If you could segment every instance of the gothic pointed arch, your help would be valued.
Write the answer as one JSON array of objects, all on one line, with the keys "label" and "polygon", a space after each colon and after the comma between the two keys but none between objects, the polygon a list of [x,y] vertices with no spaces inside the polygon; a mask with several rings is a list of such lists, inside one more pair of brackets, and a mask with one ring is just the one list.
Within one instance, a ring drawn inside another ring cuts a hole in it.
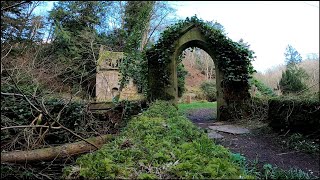
[{"label": "gothic pointed arch", "polygon": [[222,31],[213,27],[194,16],[183,21],[180,21],[163,32],[158,42],[146,52],[146,57],[148,61],[149,81],[148,99],[153,100],[157,99],[170,100],[176,103],[178,96],[177,65],[181,59],[181,55],[182,51],[190,47],[197,47],[202,49],[208,53],[214,61],[216,72],[217,97],[218,109],[218,120],[228,120],[230,113],[230,109],[237,107],[241,108],[243,103],[250,98],[249,85],[248,81],[253,70],[251,63],[254,57],[254,52],[249,50],[247,46],[241,43],[232,41],[231,39],[224,35]]}]

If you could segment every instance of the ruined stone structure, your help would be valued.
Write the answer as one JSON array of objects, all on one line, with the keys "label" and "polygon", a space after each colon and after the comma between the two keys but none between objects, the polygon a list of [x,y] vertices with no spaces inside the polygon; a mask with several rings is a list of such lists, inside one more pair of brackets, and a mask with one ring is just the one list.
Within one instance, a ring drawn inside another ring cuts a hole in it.
[{"label": "ruined stone structure", "polygon": [[163,91],[158,89],[157,79],[153,78],[158,73],[157,68],[157,61],[149,61],[149,75],[150,97],[156,99],[158,98],[158,94],[165,94],[162,99],[170,100],[176,105],[178,101],[178,88],[177,65],[178,59],[181,53],[186,49],[190,47],[197,47],[202,49],[208,53],[214,61],[215,67],[216,80],[217,92],[217,109],[218,107],[217,116],[217,120],[227,120],[229,116],[232,112],[227,109],[231,107],[242,106],[245,101],[251,97],[247,89],[243,88],[244,89],[239,88],[237,89],[233,88],[229,88],[223,87],[224,72],[220,64],[215,57],[216,54],[215,51],[216,48],[212,46],[199,27],[192,23],[182,28],[178,33],[179,35],[172,43],[174,51],[171,54],[169,63],[168,63],[166,68],[169,73],[169,83]]},{"label": "ruined stone structure", "polygon": [[121,90],[119,83],[121,76],[119,70],[119,66],[123,57],[123,52],[117,52],[107,51],[103,49],[103,46],[101,46],[99,54],[99,58],[97,62],[96,86],[96,102],[111,102],[115,98],[119,98],[119,100],[134,100],[141,99],[142,95],[138,93],[137,87],[131,79],[127,86]]}]

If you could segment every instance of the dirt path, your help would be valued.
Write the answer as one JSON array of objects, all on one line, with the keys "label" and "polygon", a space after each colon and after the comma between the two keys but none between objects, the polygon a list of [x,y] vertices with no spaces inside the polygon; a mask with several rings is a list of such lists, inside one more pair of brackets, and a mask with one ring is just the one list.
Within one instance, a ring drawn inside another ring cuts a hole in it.
[{"label": "dirt path", "polygon": [[[218,133],[223,136],[223,138],[215,139],[216,143],[220,144],[230,149],[234,153],[239,153],[244,156],[251,162],[258,161],[258,167],[261,169],[264,164],[271,164],[281,168],[287,170],[291,168],[296,168],[313,174],[319,177],[320,175],[319,169],[320,169],[319,163],[320,159],[318,155],[305,153],[292,150],[282,147],[276,140],[277,136],[280,136],[275,132],[271,132],[265,133],[260,130],[264,128],[258,129],[251,129],[251,133],[247,134],[243,134],[239,135],[221,132]],[[208,119],[208,115],[212,109],[203,109],[201,110],[193,110],[188,112],[187,116],[198,126],[209,130],[209,126],[216,124],[214,118]]]}]

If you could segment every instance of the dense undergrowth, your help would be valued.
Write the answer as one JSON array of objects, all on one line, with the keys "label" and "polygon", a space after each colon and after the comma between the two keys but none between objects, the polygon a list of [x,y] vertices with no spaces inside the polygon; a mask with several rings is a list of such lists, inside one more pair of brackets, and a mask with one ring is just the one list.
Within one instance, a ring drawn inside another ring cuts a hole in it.
[{"label": "dense undergrowth", "polygon": [[270,126],[274,128],[279,130],[288,131],[299,133],[317,138],[319,138],[319,134],[320,122],[319,118],[320,114],[319,106],[320,106],[319,98],[319,94],[300,95],[296,95],[284,96],[276,98],[273,98],[268,101],[269,107],[268,114],[268,118],[270,122]]},{"label": "dense undergrowth", "polygon": [[[137,114],[141,111],[141,105],[137,102],[128,102],[124,101],[114,105],[109,111],[105,112],[91,111],[87,102],[56,97],[41,98],[27,95],[30,102],[26,101],[24,97],[9,94],[9,95],[1,96],[1,128],[8,128],[1,130],[1,151],[26,150],[41,148],[54,144],[62,144],[72,142],[79,140],[79,138],[73,134],[77,134],[84,138],[95,136],[102,134],[113,134],[118,132],[120,128],[125,126],[128,118],[130,115]],[[32,127],[36,125],[47,126],[53,123],[52,127],[59,127],[55,129],[49,129],[46,127]],[[65,131],[66,127],[70,131]]]},{"label": "dense undergrowth", "polygon": [[159,101],[154,103],[151,107],[140,116],[132,118],[126,127],[118,137],[113,141],[105,145],[102,149],[90,154],[85,155],[77,159],[77,166],[69,167],[65,168],[64,172],[66,177],[105,178],[137,178],[141,179],[156,178],[210,178],[229,179],[254,178],[245,171],[240,165],[234,155],[228,150],[222,146],[216,145],[209,139],[205,133],[195,126],[183,116],[180,116],[175,107],[165,102]]}]

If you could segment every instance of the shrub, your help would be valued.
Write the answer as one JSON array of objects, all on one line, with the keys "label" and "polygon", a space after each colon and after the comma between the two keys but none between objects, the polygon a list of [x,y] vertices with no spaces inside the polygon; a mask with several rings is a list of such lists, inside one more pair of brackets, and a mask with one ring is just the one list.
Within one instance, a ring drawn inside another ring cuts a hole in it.
[{"label": "shrub", "polygon": [[202,90],[206,97],[206,100],[210,102],[216,101],[217,97],[216,92],[216,86],[215,82],[211,81],[207,81],[203,82],[200,86],[201,91]]},{"label": "shrub", "polygon": [[270,126],[276,129],[291,130],[291,132],[296,132],[304,134],[317,132],[320,127],[320,123],[319,116],[320,118],[320,113],[319,109],[320,103],[318,98],[307,98],[309,99],[303,98],[303,99],[297,96],[283,96],[285,97],[274,98],[269,100],[268,105],[269,103],[268,118],[270,121]]},{"label": "shrub", "polygon": [[276,96],[276,95],[271,88],[265,85],[265,84],[258,80],[254,78],[251,78],[249,82],[252,87],[253,85],[257,87],[258,91],[263,95],[268,96]]},{"label": "shrub", "polygon": [[43,85],[37,82],[36,81],[31,75],[24,72],[12,78],[16,81],[19,91],[17,88],[14,84],[15,83],[9,82],[11,81],[10,78],[8,82],[5,81],[1,82],[1,92],[10,93],[15,93],[20,94],[20,93],[28,95],[32,95],[37,96],[35,95],[40,95],[45,94],[42,92],[46,90],[45,89]]},{"label": "shrub", "polygon": [[308,76],[304,69],[296,67],[297,66],[289,66],[291,67],[287,67],[287,69],[282,74],[282,76],[279,83],[281,91],[285,94],[293,93],[297,93],[307,88],[307,86],[304,82],[303,80],[308,78]]},{"label": "shrub", "polygon": [[[33,98],[29,96],[30,101],[39,109],[41,109],[39,104],[37,102],[43,103],[50,115],[55,118],[60,117],[59,122],[71,130],[79,132],[79,131],[86,132],[88,127],[86,125],[86,118],[88,115],[85,110],[85,104],[77,102],[70,102],[64,109],[64,107],[68,102],[64,100],[52,98],[53,99],[46,99],[42,102],[40,98]],[[23,125],[30,124],[40,113],[30,106],[30,105],[23,97],[17,96],[1,96],[1,117],[5,118],[1,122],[1,126]],[[70,138],[70,134],[59,133],[61,134],[48,135],[46,141],[50,143],[59,143],[64,142]],[[7,136],[8,135],[13,135],[20,131],[12,130],[8,129],[8,130],[1,131],[1,135]],[[36,123],[43,125],[52,120],[48,117],[44,115],[41,120]]]}]

